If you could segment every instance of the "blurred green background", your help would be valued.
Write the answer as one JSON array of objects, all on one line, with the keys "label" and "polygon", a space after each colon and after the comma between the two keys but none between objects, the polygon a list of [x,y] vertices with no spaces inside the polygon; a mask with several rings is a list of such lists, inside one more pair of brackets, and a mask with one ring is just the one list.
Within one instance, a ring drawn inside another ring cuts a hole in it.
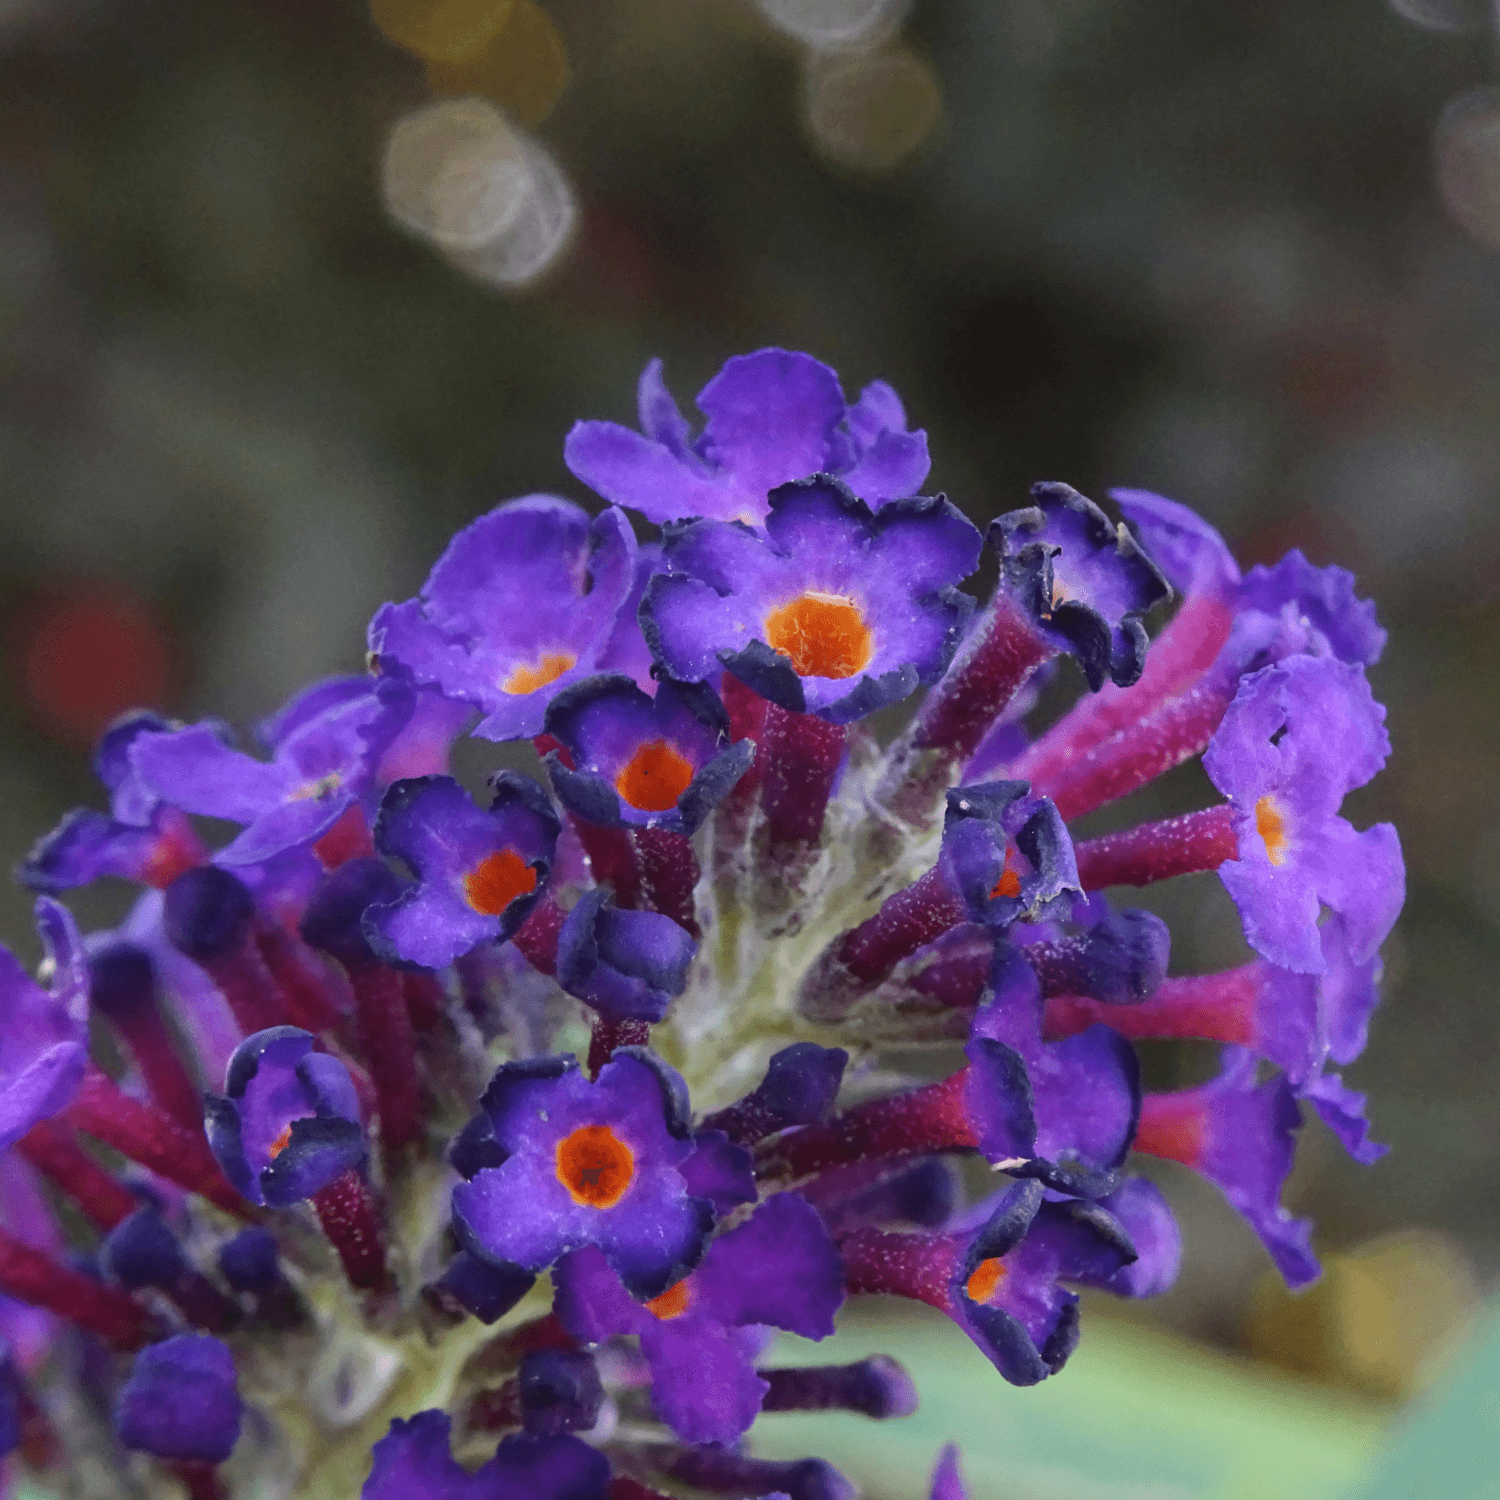
[{"label": "blurred green background", "polygon": [[[259,716],[308,678],[358,667],[374,607],[414,592],[450,531],[500,499],[540,489],[588,500],[561,465],[561,438],[577,416],[631,418],[635,375],[656,354],[684,404],[728,354],[772,343],[810,350],[839,368],[850,391],[885,377],[932,439],[932,481],[980,521],[1022,502],[1032,479],[1155,488],[1201,509],[1252,563],[1293,546],[1356,569],[1393,635],[1374,685],[1389,706],[1395,757],[1353,812],[1401,828],[1411,885],[1368,1055],[1350,1071],[1392,1156],[1362,1172],[1310,1127],[1288,1202],[1316,1219],[1333,1274],[1296,1304],[1275,1293],[1259,1246],[1210,1188],[1163,1172],[1189,1245],[1179,1289],[1142,1309],[1094,1308],[1068,1379],[1029,1394],[983,1383],[963,1351],[933,1344],[929,1410],[901,1439],[927,1463],[959,1402],[997,1497],[1334,1495],[1378,1450],[1391,1413],[1446,1363],[1500,1269],[1500,779],[1500,259],[1500,117],[1485,94],[1445,107],[1496,76],[1480,0],[1219,0],[918,0],[854,47],[812,50],[766,14],[803,28],[873,8],[851,0],[447,0],[454,35],[506,11],[486,45],[445,47],[426,0],[348,0],[2,0],[0,15],[0,851],[10,863],[69,806],[92,799],[87,746],[114,711],[147,699],[181,715]],[[472,274],[394,224],[382,205],[382,161],[394,123],[445,93],[486,93],[552,153],[578,224],[545,278],[518,290]],[[1237,961],[1223,894],[1210,877],[1164,893],[1182,973]],[[1185,774],[1112,812],[1100,825],[1193,805],[1202,787]],[[26,899],[0,894],[0,938],[34,957]],[[1184,1048],[1148,1061],[1154,1082],[1190,1081],[1206,1059]],[[78,903],[96,921],[121,909],[107,891]],[[1146,1468],[1098,1469],[1094,1458],[1129,1449]],[[1493,1370],[1475,1408],[1500,1430]],[[917,1492],[898,1464],[886,1479],[891,1497]],[[1470,1494],[1437,1481],[1392,1496]]]}]

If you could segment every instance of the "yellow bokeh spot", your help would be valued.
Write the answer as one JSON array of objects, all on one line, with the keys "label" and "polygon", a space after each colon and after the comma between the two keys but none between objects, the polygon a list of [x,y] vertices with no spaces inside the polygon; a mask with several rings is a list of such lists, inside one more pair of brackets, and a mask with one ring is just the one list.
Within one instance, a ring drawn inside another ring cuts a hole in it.
[{"label": "yellow bokeh spot", "polygon": [[429,57],[427,68],[429,85],[441,96],[479,96],[499,106],[510,120],[522,128],[535,128],[553,111],[570,78],[567,56],[561,36],[545,11],[533,0],[511,0],[509,15],[501,28],[477,54],[458,63]]},{"label": "yellow bokeh spot", "polygon": [[508,23],[517,0],[371,0],[371,12],[376,25],[387,38],[430,62],[461,64],[478,58]]}]

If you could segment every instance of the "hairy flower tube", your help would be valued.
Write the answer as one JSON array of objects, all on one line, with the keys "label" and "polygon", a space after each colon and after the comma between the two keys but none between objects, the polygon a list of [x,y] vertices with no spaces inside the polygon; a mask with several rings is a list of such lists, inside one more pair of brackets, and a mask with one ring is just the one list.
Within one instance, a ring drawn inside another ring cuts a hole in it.
[{"label": "hairy flower tube", "polygon": [[[179,1483],[196,1500],[265,1493],[392,1500],[659,1500],[664,1494],[846,1500],[855,1487],[825,1460],[757,1457],[757,1431],[783,1412],[839,1410],[898,1421],[921,1396],[899,1354],[781,1364],[773,1340],[825,1340],[850,1303],[895,1296],[937,1307],[1012,1386],[1061,1377],[1086,1328],[1080,1288],[1146,1298],[1170,1288],[1187,1254],[1166,1193],[1134,1169],[1148,1155],[1213,1183],[1293,1286],[1318,1275],[1314,1226],[1281,1201],[1301,1130],[1316,1120],[1362,1164],[1378,1160],[1363,1098],[1336,1071],[1358,1062],[1378,1000],[1380,949],[1404,898],[1397,835],[1346,821],[1344,798],[1379,772],[1390,746],[1368,679],[1385,637],[1348,574],[1301,557],[1243,573],[1217,533],[1175,501],[1120,490],[1114,515],[1059,482],[974,525],[943,496],[922,496],[927,442],[879,382],[849,405],[834,373],[806,355],[766,349],[731,361],[700,395],[696,437],[652,365],[640,381],[640,431],[586,420],[567,437],[566,464],[608,503],[600,515],[546,495],[501,504],[454,536],[417,597],[375,610],[368,675],[313,683],[256,728],[252,755],[217,721],[182,727],[143,710],[107,731],[96,761],[109,809],[70,813],[21,865],[48,958],[39,976],[0,954],[0,1446],[10,1467],[46,1486],[71,1465]],[[1246,962],[1211,974],[1175,972],[1167,924],[1128,903],[1129,888],[1198,874],[1246,939]],[[1076,820],[1198,756],[1218,799],[1194,812],[1080,839]],[[1143,1088],[1137,1042],[1218,1043],[1218,1071],[1171,1093]],[[57,896],[105,875],[141,888],[119,927],[81,937]],[[449,752],[463,735],[513,743],[483,792],[454,775]],[[933,1500],[961,1500],[959,1455],[934,1455]],[[955,1163],[982,1157],[993,1190],[967,1202]],[[988,546],[1000,580],[985,602],[966,592]],[[194,816],[238,828],[217,847]],[[1077,703],[1039,722],[1068,679]]]}]

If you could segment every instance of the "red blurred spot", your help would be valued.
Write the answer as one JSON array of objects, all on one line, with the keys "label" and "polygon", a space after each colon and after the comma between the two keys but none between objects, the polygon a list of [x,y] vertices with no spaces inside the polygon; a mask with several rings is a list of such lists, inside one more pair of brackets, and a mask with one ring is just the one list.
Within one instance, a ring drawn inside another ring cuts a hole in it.
[{"label": "red blurred spot", "polygon": [[132,708],[160,705],[166,697],[171,677],[171,654],[164,632],[148,603],[122,589],[77,581],[35,601],[20,620],[18,665],[26,700],[49,729],[60,736],[92,742],[111,719]]}]

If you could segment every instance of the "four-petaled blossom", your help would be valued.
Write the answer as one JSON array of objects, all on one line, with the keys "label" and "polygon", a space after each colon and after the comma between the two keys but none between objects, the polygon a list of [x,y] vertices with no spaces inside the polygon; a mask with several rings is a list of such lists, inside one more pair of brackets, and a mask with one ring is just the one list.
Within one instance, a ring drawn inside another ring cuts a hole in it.
[{"label": "four-petaled blossom", "polygon": [[835,479],[819,477],[782,486],[771,493],[764,535],[737,524],[703,519],[668,529],[663,546],[666,570],[651,579],[641,605],[642,627],[660,668],[673,678],[700,683],[726,669],[771,702],[789,711],[814,713],[834,723],[849,723],[908,696],[921,683],[934,682],[953,656],[974,602],[954,586],[973,572],[980,550],[979,532],[944,498],[894,501],[874,511]]},{"label": "four-petaled blossom", "polygon": [[624,513],[612,508],[593,520],[580,508],[556,497],[535,495],[501,505],[457,534],[432,570],[419,598],[381,607],[370,625],[369,646],[381,672],[429,687],[484,711],[474,733],[490,739],[507,740],[540,733],[547,705],[558,692],[596,671],[635,579],[636,542]]},{"label": "four-petaled blossom", "polygon": [[573,473],[607,499],[663,524],[689,516],[757,524],[765,519],[770,491],[813,474],[833,474],[871,506],[917,493],[929,469],[925,432],[908,432],[901,402],[890,386],[878,381],[865,388],[856,404],[848,407],[836,373],[806,354],[768,349],[731,359],[697,396],[697,405],[708,421],[696,441],[663,382],[661,361],[651,361],[639,381],[638,402],[641,434],[609,422],[578,422],[567,438],[564,456]]}]

